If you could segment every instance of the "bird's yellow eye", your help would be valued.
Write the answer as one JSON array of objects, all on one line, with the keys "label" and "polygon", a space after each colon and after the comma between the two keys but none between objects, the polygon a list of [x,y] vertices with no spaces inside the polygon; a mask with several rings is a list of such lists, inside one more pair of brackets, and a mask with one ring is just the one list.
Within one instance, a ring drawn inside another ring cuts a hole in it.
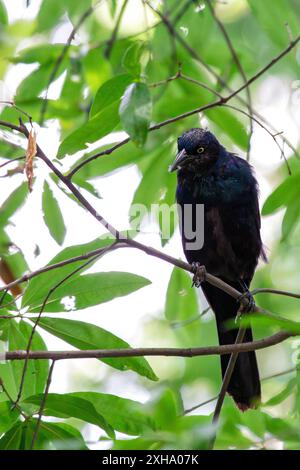
[{"label": "bird's yellow eye", "polygon": [[197,149],[197,153],[201,154],[202,153],[203,153],[205,149],[203,148],[205,147],[200,147]]}]

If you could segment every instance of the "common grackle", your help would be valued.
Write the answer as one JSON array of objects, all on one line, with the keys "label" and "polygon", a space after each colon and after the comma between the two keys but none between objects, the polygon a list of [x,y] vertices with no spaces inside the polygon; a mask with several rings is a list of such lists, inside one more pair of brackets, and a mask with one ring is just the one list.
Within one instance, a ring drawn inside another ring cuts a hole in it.
[{"label": "common grackle", "polygon": [[[258,186],[250,165],[244,160],[226,150],[211,132],[198,128],[194,128],[182,134],[178,140],[178,154],[169,171],[177,171],[178,181],[176,196],[177,202],[181,210],[181,231],[183,247],[188,262],[204,265],[208,272],[217,276],[235,288],[249,295],[249,288],[259,257],[266,259],[260,235],[260,216],[258,202]],[[260,400],[261,390],[255,351],[239,354],[227,391],[242,411],[256,407]],[[207,300],[215,313],[220,344],[232,344],[236,341],[237,329],[228,328],[228,320],[235,318],[238,312],[239,305],[235,299],[219,289],[203,281],[201,286]],[[196,204],[204,204],[204,242],[202,248],[196,249],[187,244],[191,242],[186,235],[187,229],[191,232],[196,229]],[[221,355],[222,376],[224,376],[230,355]],[[244,342],[252,341],[252,329],[247,327]]]}]

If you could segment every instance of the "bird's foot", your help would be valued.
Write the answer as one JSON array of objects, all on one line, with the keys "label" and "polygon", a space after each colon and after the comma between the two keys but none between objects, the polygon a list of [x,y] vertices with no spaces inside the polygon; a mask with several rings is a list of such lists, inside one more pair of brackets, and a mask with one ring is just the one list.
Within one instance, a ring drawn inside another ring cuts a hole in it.
[{"label": "bird's foot", "polygon": [[[249,313],[254,311],[256,305],[254,299],[254,298],[249,290],[247,290],[236,299],[237,303],[240,304],[239,312],[238,316],[242,313]],[[244,298],[248,300],[248,304],[246,306],[243,302]]]},{"label": "bird's foot", "polygon": [[192,265],[192,271],[194,274],[193,278],[192,287],[197,287],[197,288],[201,286],[202,282],[204,282],[206,278],[206,268],[198,262],[193,262]]}]

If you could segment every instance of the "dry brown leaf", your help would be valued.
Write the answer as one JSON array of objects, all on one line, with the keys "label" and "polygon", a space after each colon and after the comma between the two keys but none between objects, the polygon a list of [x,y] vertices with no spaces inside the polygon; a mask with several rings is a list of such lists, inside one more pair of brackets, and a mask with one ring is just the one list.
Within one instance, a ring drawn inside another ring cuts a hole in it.
[{"label": "dry brown leaf", "polygon": [[28,137],[28,144],[26,152],[25,171],[28,181],[28,186],[30,193],[32,190],[34,173],[33,172],[33,159],[37,152],[36,141],[36,134],[33,128],[31,130]]},{"label": "dry brown leaf", "polygon": [[[16,278],[7,262],[4,259],[0,259],[0,279],[6,284],[8,284],[14,281],[15,281]],[[16,297],[21,294],[22,294],[22,290],[21,285],[17,284],[10,288],[10,291],[14,297]]]}]

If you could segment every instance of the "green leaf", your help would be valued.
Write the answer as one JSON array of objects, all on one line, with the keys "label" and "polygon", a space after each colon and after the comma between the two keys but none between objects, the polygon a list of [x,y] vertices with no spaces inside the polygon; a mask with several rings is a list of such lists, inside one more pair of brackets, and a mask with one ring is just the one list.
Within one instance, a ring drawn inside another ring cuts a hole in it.
[{"label": "green leaf", "polygon": [[[4,363],[0,363],[0,376],[2,380],[5,385],[5,387],[9,394],[13,399],[16,398],[19,384],[16,384],[13,368],[12,370],[12,361],[7,361]],[[5,392],[0,392],[0,401],[2,402],[7,400],[7,396],[3,393]]]},{"label": "green leaf", "polygon": [[172,272],[170,280],[168,285],[165,308],[165,316],[170,321],[181,321],[189,318],[194,317],[198,314],[199,310],[196,290],[191,287],[191,278],[184,270],[175,267]]},{"label": "green leaf", "polygon": [[[43,298],[47,295],[49,288],[58,283],[85,262],[85,260],[81,260],[60,267],[54,270],[51,270],[40,275],[30,280],[24,293],[22,300],[22,307],[33,305],[37,304],[38,300]],[[47,265],[48,266],[62,262],[69,259],[84,255],[95,250],[104,248],[112,244],[115,239],[111,236],[106,236],[106,235],[84,244],[71,246],[64,249],[53,258],[50,261]],[[97,261],[94,261],[81,270],[81,273],[92,266]]]},{"label": "green leaf", "polygon": [[[23,388],[22,398],[42,392],[45,386],[48,374],[48,361],[42,360],[28,360],[28,366]],[[31,326],[22,320],[18,324],[14,321],[10,319],[10,328],[8,333],[9,343],[9,351],[22,350],[26,350],[32,329]],[[13,361],[9,364],[11,367],[11,373],[13,377],[15,391],[18,390],[23,372],[24,361]],[[32,341],[31,350],[46,350],[45,344],[39,334],[36,331]]]},{"label": "green leaf", "polygon": [[287,46],[288,42],[288,34],[286,26],[288,24],[292,34],[295,38],[299,32],[299,15],[297,16],[293,10],[291,3],[289,0],[267,0],[262,1],[258,0],[248,0],[252,13],[270,38],[278,47],[283,48]]},{"label": "green leaf", "polygon": [[146,140],[152,112],[152,105],[150,92],[146,84],[142,83],[133,83],[127,87],[121,101],[119,112],[122,124],[125,130],[129,134],[132,139],[138,146],[142,146]]},{"label": "green leaf", "polygon": [[98,47],[94,48],[91,48],[87,53],[81,60],[82,64],[84,77],[86,82],[93,94],[95,94],[98,90],[101,85],[111,78],[112,71],[111,70],[111,64],[107,61],[103,55],[102,47]]},{"label": "green leaf", "polygon": [[64,12],[64,3],[59,0],[43,0],[37,16],[37,24],[36,28],[38,32],[50,31],[54,26],[58,25],[60,19]]},{"label": "green leaf", "polygon": [[73,183],[74,183],[87,191],[94,196],[100,199],[101,199],[101,197],[98,191],[94,186],[94,185],[78,176],[78,174],[75,174],[72,179]]},{"label": "green leaf", "polygon": [[67,154],[73,154],[80,150],[86,149],[89,143],[93,143],[110,133],[117,125],[119,121],[118,108],[118,103],[114,102],[112,105],[108,106],[98,113],[91,119],[73,132],[65,138],[59,147],[57,157],[61,159]]},{"label": "green leaf", "polygon": [[111,425],[116,431],[131,435],[140,435],[149,430],[153,430],[154,424],[151,418],[145,411],[145,406],[141,403],[128,399],[113,395],[93,392],[76,392],[69,395],[73,396],[83,398],[93,404],[96,409]]},{"label": "green leaf", "polygon": [[147,50],[147,47],[145,43],[141,41],[135,41],[126,51],[123,58],[122,64],[125,69],[133,76],[137,78],[141,75],[142,67],[142,60]]},{"label": "green leaf", "polygon": [[[113,334],[97,326],[89,324],[84,322],[59,318],[42,317],[39,322],[39,326],[55,336],[56,336],[77,348],[82,350],[91,349],[129,349],[130,345]],[[151,380],[158,380],[148,363],[144,358],[137,357],[129,358],[123,358],[116,358],[100,359],[105,363],[119,370],[132,370],[143,376],[147,377]]]},{"label": "green leaf", "polygon": [[[37,98],[43,90],[45,90],[49,82],[50,75],[53,68],[53,64],[47,62],[34,71],[22,81],[17,90],[16,101],[25,100],[29,100],[33,98]],[[66,66],[66,60],[64,60],[61,65],[57,74],[57,78],[64,70]]]},{"label": "green leaf", "polygon": [[23,422],[19,422],[13,426],[6,434],[4,434],[0,440],[0,450],[17,450],[20,448],[22,436],[23,428]]},{"label": "green leaf", "polygon": [[[71,278],[65,282],[54,291],[47,302],[44,311],[51,312],[58,312],[74,310],[79,310],[106,302],[118,297],[122,297],[150,284],[149,280],[143,277],[131,273],[121,272],[105,272],[103,273],[97,273],[82,275],[78,275]],[[38,293],[34,299],[31,299],[30,310],[34,312],[38,312],[45,298]],[[68,302],[64,305],[61,300],[68,297],[72,298],[72,306],[68,306]]]},{"label": "green leaf", "polygon": [[28,194],[28,187],[26,182],[23,182],[18,188],[13,191],[10,195],[3,203],[0,209],[0,226],[6,226],[9,220],[21,206],[25,203],[26,197]]},{"label": "green leaf", "polygon": [[83,2],[77,2],[73,0],[64,0],[64,4],[67,12],[72,22],[78,22],[79,18],[89,10],[91,6],[92,0],[86,0]]},{"label": "green leaf", "polygon": [[[65,423],[49,422],[41,421],[39,431],[35,441],[34,450],[88,450],[81,434],[77,429],[70,425]],[[32,419],[23,423],[22,449],[27,450],[31,449],[32,440],[37,424],[37,419],[30,418]]]},{"label": "green leaf", "polygon": [[52,192],[47,182],[45,181],[44,185],[42,202],[43,208],[43,212],[44,220],[48,228],[51,235],[55,240],[58,244],[62,244],[64,240],[66,232],[66,229],[61,211],[57,201],[54,197]]},{"label": "green leaf", "polygon": [[5,25],[9,24],[8,23],[8,17],[5,5],[3,4],[2,0],[0,0],[0,24]]},{"label": "green leaf", "polygon": [[244,125],[235,115],[231,110],[224,108],[219,108],[217,109],[210,109],[205,112],[206,116],[212,121],[224,132],[229,136],[232,141],[242,149],[247,151],[249,139],[246,129]]},{"label": "green leaf", "polygon": [[[24,272],[28,270],[28,266],[26,261],[22,252],[18,251],[15,251],[17,252],[11,254],[7,254],[7,252],[9,253],[8,249],[10,245],[6,245],[2,253],[1,252],[2,261],[6,261],[5,262],[13,275],[14,279],[16,279],[20,277],[24,274]],[[9,296],[6,296],[6,303],[10,302],[9,301]],[[14,306],[12,304],[12,308],[10,305],[10,309],[15,310]]]},{"label": "green leaf", "polygon": [[166,389],[159,398],[156,402],[153,407],[152,415],[154,420],[156,424],[159,429],[169,429],[173,427],[179,413],[177,396],[174,390]]},{"label": "green leaf", "polygon": [[[8,339],[8,333],[10,325],[10,319],[12,318],[1,318],[0,316],[0,341],[7,341]],[[1,306],[0,315],[11,317],[13,317],[12,316],[7,310],[2,307]],[[1,342],[0,344],[1,346]]]},{"label": "green leaf", "polygon": [[275,406],[281,403],[282,402],[292,394],[295,389],[297,381],[296,378],[292,378],[287,384],[284,388],[284,389],[267,401],[263,406]]},{"label": "green leaf", "polygon": [[[64,48],[64,44],[41,44],[36,46],[26,48],[19,51],[17,55],[11,58],[11,62],[16,63],[24,63],[29,64],[38,62],[42,65],[49,64],[53,64],[58,58],[61,54]],[[72,50],[75,50],[74,46],[72,46]]]},{"label": "green leaf", "polygon": [[282,241],[286,240],[299,220],[299,208],[298,201],[296,200],[292,202],[294,203],[290,203],[287,208],[282,222]]},{"label": "green leaf", "polygon": [[[49,368],[49,361],[44,359],[42,360],[36,360],[32,361],[34,364],[34,377],[30,377],[35,379],[35,393],[42,393],[45,388],[48,376]],[[36,330],[32,341],[32,345],[31,350],[47,351],[47,347],[43,339]],[[32,328],[30,324],[22,320],[18,324],[19,331],[23,336],[26,340],[27,345],[31,334]]]},{"label": "green leaf", "polygon": [[126,88],[132,81],[132,76],[128,74],[122,74],[118,75],[107,81],[102,85],[101,85],[96,94],[90,111],[90,117],[94,116],[108,106],[115,102],[120,100]]},{"label": "green leaf", "polygon": [[0,403],[0,435],[7,432],[14,425],[20,414],[19,410],[15,408],[13,410],[12,407],[12,403],[8,401],[5,401]]},{"label": "green leaf", "polygon": [[268,215],[273,213],[279,208],[284,206],[288,206],[293,200],[299,196],[300,178],[300,174],[294,174],[296,175],[289,176],[276,188],[266,200],[263,206],[262,211],[262,215]]},{"label": "green leaf", "polygon": [[[177,223],[177,208],[175,205],[176,179],[172,174],[168,173],[167,169],[173,158],[171,153],[167,147],[163,146],[148,155],[143,161],[147,165],[139,185],[135,192],[130,210],[130,217],[131,223],[135,225],[135,228],[139,228],[141,219],[136,217],[135,207],[142,205],[149,213],[154,206],[157,210],[155,214],[160,230],[161,241],[163,246],[169,241],[173,234]],[[162,172],[162,167],[166,169]]]},{"label": "green leaf", "polygon": [[[43,415],[64,418],[69,418],[73,417],[98,426],[106,432],[109,437],[114,437],[114,432],[112,428],[100,413],[99,414],[92,402],[88,401],[81,397],[70,394],[61,394],[49,393],[47,397],[46,403],[43,411]],[[43,400],[43,395],[35,395],[26,399],[26,403],[38,405],[38,410]]]},{"label": "green leaf", "polygon": [[112,17],[114,17],[116,12],[117,4],[117,0],[109,0],[109,10]]},{"label": "green leaf", "polygon": [[[89,179],[96,178],[103,175],[110,173],[124,166],[135,163],[140,159],[144,157],[148,157],[147,152],[144,151],[144,149],[137,148],[132,142],[131,142],[113,152],[113,155],[106,155],[89,163],[88,165],[84,165],[77,173],[82,179]],[[85,154],[84,153],[83,157],[75,164],[80,163],[96,153],[107,148],[102,146],[101,148]],[[75,173],[74,177],[76,178]]]}]

